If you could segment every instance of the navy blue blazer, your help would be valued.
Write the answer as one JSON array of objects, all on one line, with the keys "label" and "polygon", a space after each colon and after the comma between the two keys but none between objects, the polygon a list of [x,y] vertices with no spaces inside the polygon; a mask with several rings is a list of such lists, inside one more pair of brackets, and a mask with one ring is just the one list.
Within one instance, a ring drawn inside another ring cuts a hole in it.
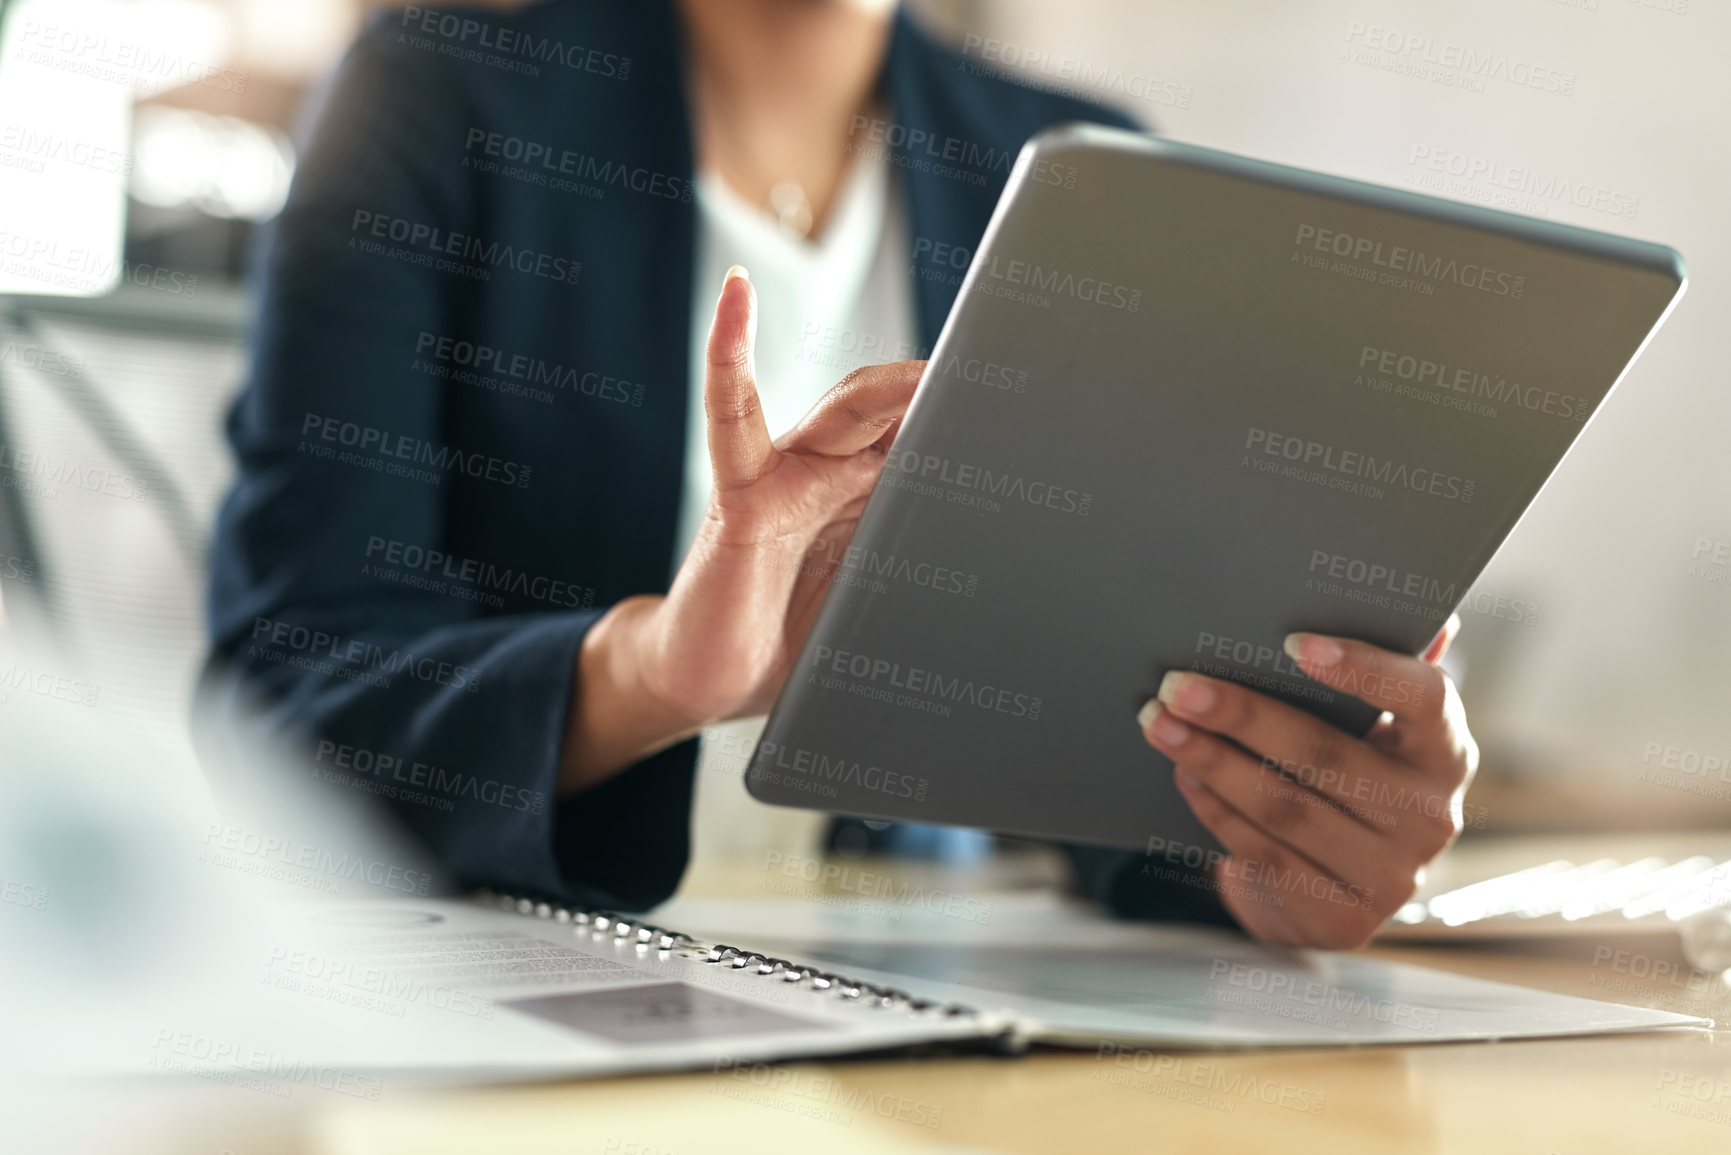
[{"label": "navy blue blazer", "polygon": [[[672,892],[686,864],[695,742],[673,747],[574,799],[555,799],[555,781],[580,642],[605,608],[625,596],[667,589],[684,461],[694,247],[693,156],[678,25],[668,0],[550,0],[514,12],[411,9],[377,18],[351,49],[321,101],[286,206],[271,231],[262,262],[250,374],[227,423],[239,473],[215,527],[208,609],[213,654],[203,688],[206,709],[238,718],[242,695],[259,707],[249,722],[285,739],[310,777],[381,799],[460,881],[596,905],[644,908]],[[881,79],[890,119],[855,127],[857,144],[892,149],[911,218],[911,262],[977,244],[1022,142],[1046,125],[1074,118],[1129,125],[1128,118],[1085,102],[1013,84],[938,46],[899,15]],[[1085,851],[1076,857],[1093,890],[1136,909],[1123,854]],[[929,348],[953,301],[952,277],[915,277],[919,334]]]}]

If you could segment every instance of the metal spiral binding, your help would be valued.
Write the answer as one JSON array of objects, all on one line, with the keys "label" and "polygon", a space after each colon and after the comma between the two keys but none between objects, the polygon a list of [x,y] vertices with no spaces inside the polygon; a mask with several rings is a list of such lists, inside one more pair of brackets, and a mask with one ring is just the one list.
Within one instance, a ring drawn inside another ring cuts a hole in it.
[{"label": "metal spiral binding", "polygon": [[529,898],[482,890],[477,895],[482,904],[571,926],[575,934],[584,932],[666,955],[675,951],[709,965],[762,977],[779,976],[782,982],[822,995],[832,995],[844,1001],[884,1010],[902,1009],[915,1014],[957,1016],[978,1014],[973,1008],[921,999],[901,990],[855,980],[779,958],[723,944],[702,942],[684,933],[670,930],[614,912],[567,907]]}]

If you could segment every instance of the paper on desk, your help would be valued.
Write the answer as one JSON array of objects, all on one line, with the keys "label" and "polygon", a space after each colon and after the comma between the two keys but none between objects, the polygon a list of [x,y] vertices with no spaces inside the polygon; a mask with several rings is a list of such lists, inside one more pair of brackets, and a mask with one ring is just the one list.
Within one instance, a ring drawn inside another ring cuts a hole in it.
[{"label": "paper on desk", "polygon": [[1008,1025],[996,1019],[884,1013],[739,969],[705,964],[694,947],[660,951],[609,935],[464,901],[405,900],[291,903],[230,945],[224,967],[205,976],[198,992],[154,1000],[133,1010],[104,1004],[99,1021],[62,1015],[29,1056],[36,1074],[66,1077],[165,1074],[220,1081],[286,1098],[300,1085],[369,1101],[379,1097],[387,1081],[500,1081],[704,1068],[724,1076],[716,1094],[748,1094],[757,1064],[1001,1036]]},{"label": "paper on desk", "polygon": [[825,966],[850,977],[896,987],[925,998],[1012,1013],[1031,1022],[1029,1035],[1040,1041],[1082,1045],[1102,1041],[1205,1048],[1403,1044],[1611,1033],[1712,1025],[1704,1019],[1559,995],[1354,955],[1266,947],[1214,928],[1121,923],[1088,913],[1085,907],[1042,896],[1015,896],[993,907],[984,923],[912,907],[900,921],[811,903],[676,900],[656,913],[663,924]]}]

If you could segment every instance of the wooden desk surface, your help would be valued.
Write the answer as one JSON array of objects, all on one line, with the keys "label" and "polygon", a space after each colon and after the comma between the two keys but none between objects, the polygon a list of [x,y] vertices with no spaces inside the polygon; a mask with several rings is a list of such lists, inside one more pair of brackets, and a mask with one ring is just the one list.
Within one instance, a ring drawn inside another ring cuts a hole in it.
[{"label": "wooden desk surface", "polygon": [[[172,1134],[175,1142],[126,1149],[235,1155],[410,1155],[610,1152],[622,1155],[729,1153],[984,1150],[1019,1152],[1332,1152],[1532,1153],[1731,1152],[1731,1030],[1546,1041],[1221,1054],[1144,1052],[1121,1055],[1040,1050],[1020,1059],[981,1057],[903,1058],[791,1064],[757,1073],[757,1082],[711,1073],[651,1076],[521,1087],[390,1092],[374,1104],[273,1104],[245,1091],[189,1089],[184,1100],[153,1093],[107,1109],[139,1113],[133,1135]],[[1668,937],[1610,942],[1513,943],[1474,948],[1376,948],[1376,956],[1557,991],[1731,1020],[1731,990],[1722,979],[1690,974]]]}]

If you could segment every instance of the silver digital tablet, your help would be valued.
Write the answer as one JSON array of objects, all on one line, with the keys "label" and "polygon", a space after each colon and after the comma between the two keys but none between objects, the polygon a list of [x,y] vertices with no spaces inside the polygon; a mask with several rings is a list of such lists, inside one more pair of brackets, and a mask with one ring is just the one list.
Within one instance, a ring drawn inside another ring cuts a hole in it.
[{"label": "silver digital tablet", "polygon": [[1133,719],[1168,669],[1191,669],[1256,687],[1361,735],[1376,714],[1344,691],[1306,679],[1281,649],[1295,629],[1350,636],[1412,654],[1427,646],[1683,290],[1682,258],[1666,247],[1261,162],[1114,129],[1076,125],[1046,132],[1026,145],[977,252],[963,255],[960,291],[885,467],[748,770],[748,789],[763,802],[1140,849],[1153,839],[1214,848]]}]

